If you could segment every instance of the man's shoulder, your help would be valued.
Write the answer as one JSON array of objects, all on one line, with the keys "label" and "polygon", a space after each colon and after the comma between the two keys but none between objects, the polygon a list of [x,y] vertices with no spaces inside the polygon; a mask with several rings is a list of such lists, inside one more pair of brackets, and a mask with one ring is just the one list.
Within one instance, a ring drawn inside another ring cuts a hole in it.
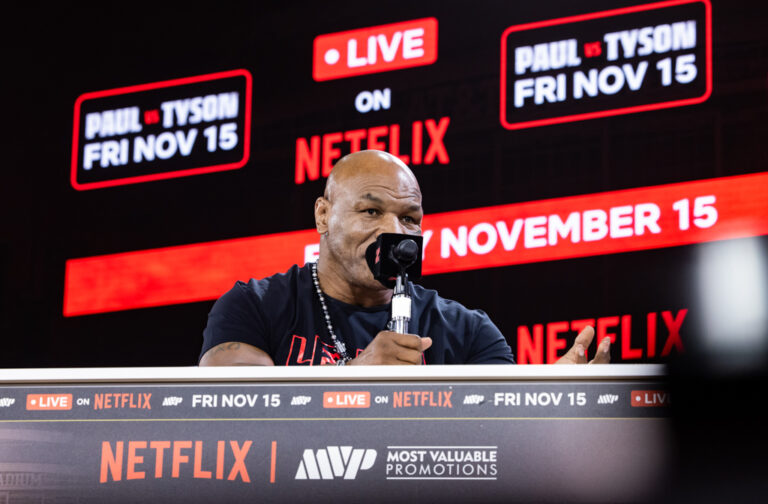
[{"label": "man's shoulder", "polygon": [[415,302],[414,307],[415,315],[419,321],[419,334],[433,337],[433,346],[427,353],[429,363],[460,363],[469,364],[492,363],[498,364],[515,362],[511,350],[503,335],[484,311],[479,309],[470,309],[460,302],[440,296],[437,291],[414,285],[413,291]]},{"label": "man's shoulder", "polygon": [[307,282],[310,277],[310,268],[309,263],[301,267],[295,264],[286,271],[262,278],[258,279],[252,278],[246,282],[238,280],[233,288],[257,298],[264,298],[273,293],[277,292],[296,291],[299,284]]},{"label": "man's shoulder", "polygon": [[470,309],[460,302],[455,300],[443,297],[435,290],[426,288],[416,284],[412,284],[412,291],[417,304],[428,310],[433,309],[447,315],[453,315],[459,317],[487,317],[484,311],[477,309]]}]

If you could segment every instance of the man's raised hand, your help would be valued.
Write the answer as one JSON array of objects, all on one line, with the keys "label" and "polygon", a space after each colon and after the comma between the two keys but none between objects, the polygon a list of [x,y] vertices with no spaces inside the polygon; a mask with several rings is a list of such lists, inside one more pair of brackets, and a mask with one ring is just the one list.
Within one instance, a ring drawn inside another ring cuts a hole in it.
[{"label": "man's raised hand", "polygon": [[[557,364],[582,364],[587,363],[586,356],[586,351],[593,339],[595,334],[594,330],[591,326],[587,326],[577,336],[573,346],[568,350],[569,351],[554,363]],[[606,337],[599,343],[595,357],[588,364],[606,364],[610,362],[610,338]]]}]

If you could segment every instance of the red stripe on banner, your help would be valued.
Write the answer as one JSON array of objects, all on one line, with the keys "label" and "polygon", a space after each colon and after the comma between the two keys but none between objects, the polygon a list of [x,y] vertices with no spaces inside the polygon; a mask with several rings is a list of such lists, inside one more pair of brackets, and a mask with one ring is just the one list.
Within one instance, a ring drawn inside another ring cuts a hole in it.
[{"label": "red stripe on banner", "polygon": [[214,299],[230,288],[237,279],[260,278],[288,269],[294,263],[304,264],[304,247],[318,242],[317,233],[313,230],[300,231],[108,255],[69,260],[66,264],[64,301],[64,316],[71,316],[191,302]]},{"label": "red stripe on banner", "polygon": [[[768,234],[768,172],[753,174],[521,203],[427,215],[424,220],[424,275],[666,247]],[[300,231],[68,260],[66,266],[63,315],[71,316],[215,299],[231,287],[236,279],[259,278],[287,270],[292,264],[302,264],[317,253],[318,236],[315,230]]]},{"label": "red stripe on banner", "polygon": [[[437,240],[440,247],[427,246],[423,270],[429,274],[641,250],[768,234],[768,171],[758,174],[680,183],[476,209],[432,215],[425,230],[425,237],[431,231],[430,241]],[[564,237],[552,233],[562,228],[570,217],[572,228],[579,227],[578,241],[571,232]]]}]

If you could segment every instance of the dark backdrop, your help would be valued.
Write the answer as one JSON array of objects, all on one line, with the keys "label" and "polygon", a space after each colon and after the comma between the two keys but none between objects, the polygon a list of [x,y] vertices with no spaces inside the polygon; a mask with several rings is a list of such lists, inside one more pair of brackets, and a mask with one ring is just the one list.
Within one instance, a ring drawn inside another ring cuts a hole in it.
[{"label": "dark backdrop", "polygon": [[[313,228],[312,205],[325,183],[321,180],[294,184],[295,141],[300,137],[372,126],[451,116],[445,143],[452,161],[413,168],[423,188],[425,212],[433,213],[766,171],[768,157],[767,44],[764,17],[747,1],[713,2],[713,95],[698,105],[513,131],[499,125],[499,44],[502,32],[511,25],[637,4],[631,1],[483,2],[389,2],[377,4],[305,2],[242,6],[211,4],[203,8],[125,3],[95,8],[58,6],[18,9],[6,18],[3,58],[4,159],[0,189],[2,220],[0,239],[0,367],[190,365],[196,362],[211,301],[63,318],[64,261],[75,258]],[[86,92],[229,70],[247,68],[253,76],[251,154],[248,164],[240,170],[78,192],[69,182],[73,109],[76,98]],[[708,258],[720,250],[757,250],[764,260],[768,239],[753,238],[428,276],[421,283],[471,307],[486,310],[515,348],[518,326],[591,317],[633,314],[633,346],[641,346],[645,315],[650,312],[689,310],[680,334],[689,350],[708,338],[736,338],[743,321],[733,320],[734,334],[708,334],[700,275]],[[312,79],[312,41],[317,35],[431,16],[439,20],[439,57],[434,65],[319,83]],[[360,90],[392,89],[392,108],[363,115],[352,104]],[[766,296],[768,282],[764,277],[756,282]],[[765,328],[764,311],[754,319]],[[660,346],[666,332],[659,326]]]}]

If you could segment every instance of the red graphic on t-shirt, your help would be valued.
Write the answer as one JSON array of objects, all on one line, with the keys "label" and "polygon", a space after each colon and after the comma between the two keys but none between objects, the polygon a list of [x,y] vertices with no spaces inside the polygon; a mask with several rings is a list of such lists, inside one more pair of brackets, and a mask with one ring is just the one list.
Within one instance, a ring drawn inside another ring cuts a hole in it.
[{"label": "red graphic on t-shirt", "polygon": [[[341,358],[341,356],[333,345],[327,343],[321,340],[319,335],[315,335],[313,344],[310,355],[307,346],[307,338],[299,335],[293,335],[292,338],[288,356],[285,363],[286,366],[293,365],[307,365],[311,366],[317,364],[321,365],[330,364],[336,364]],[[354,356],[357,357],[364,350],[360,349],[355,349]],[[319,357],[319,362],[314,362],[317,354]]]},{"label": "red graphic on t-shirt", "polygon": [[[337,351],[335,347],[321,340],[319,335],[315,335],[312,347],[310,353],[307,347],[307,338],[299,335],[293,335],[292,338],[288,356],[285,363],[286,366],[293,365],[307,365],[311,366],[317,364],[321,365],[330,364],[334,364],[340,360],[341,356]],[[355,356],[359,355],[362,350],[356,349]],[[316,355],[319,355],[319,362],[315,362]]]},{"label": "red graphic on t-shirt", "polygon": [[[315,338],[311,356],[307,359],[305,355],[307,348],[307,338],[296,335],[293,335],[289,352],[285,365],[312,365],[313,362],[319,336],[315,334]],[[291,360],[294,355],[294,349],[298,341],[298,347],[296,350],[295,360]]]}]

